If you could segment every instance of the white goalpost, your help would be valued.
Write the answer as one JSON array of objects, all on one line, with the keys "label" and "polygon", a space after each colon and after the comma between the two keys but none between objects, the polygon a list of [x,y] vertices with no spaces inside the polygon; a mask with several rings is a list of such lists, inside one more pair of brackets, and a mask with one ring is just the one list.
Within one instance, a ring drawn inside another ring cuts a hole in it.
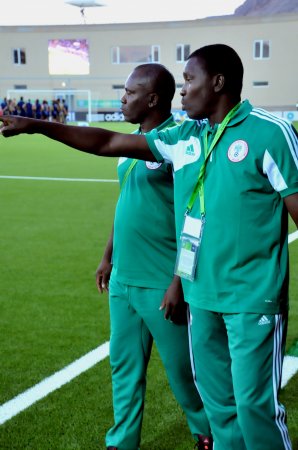
[{"label": "white goalpost", "polygon": [[44,99],[51,105],[53,100],[61,99],[65,99],[68,106],[68,119],[71,121],[77,121],[76,115],[80,115],[79,120],[84,120],[87,122],[92,122],[92,103],[91,90],[61,89],[44,90],[40,89],[9,89],[7,92],[7,99],[16,99],[17,103],[22,96],[25,102],[30,100],[33,105],[35,101],[38,98],[41,104]]}]

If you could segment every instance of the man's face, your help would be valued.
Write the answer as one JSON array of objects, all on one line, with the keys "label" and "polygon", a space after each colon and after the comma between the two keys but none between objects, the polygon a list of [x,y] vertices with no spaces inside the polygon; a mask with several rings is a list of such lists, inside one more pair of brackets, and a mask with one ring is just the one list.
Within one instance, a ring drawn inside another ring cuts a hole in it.
[{"label": "man's face", "polygon": [[150,95],[150,86],[146,77],[142,76],[141,72],[134,71],[128,78],[125,84],[125,93],[121,99],[121,110],[123,113],[126,121],[135,124],[141,123],[148,113],[150,108],[149,109]]},{"label": "man's face", "polygon": [[182,102],[182,109],[186,111],[190,119],[203,119],[209,117],[213,110],[216,100],[213,87],[213,77],[207,73],[202,62],[196,58],[190,58],[186,63],[183,75],[184,79],[184,83],[180,94],[182,97],[181,104]]}]

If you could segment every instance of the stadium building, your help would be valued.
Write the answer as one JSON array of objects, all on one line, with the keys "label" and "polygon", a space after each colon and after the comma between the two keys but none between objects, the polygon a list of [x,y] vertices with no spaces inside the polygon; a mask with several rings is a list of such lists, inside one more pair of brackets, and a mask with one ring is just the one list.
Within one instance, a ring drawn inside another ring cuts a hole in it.
[{"label": "stadium building", "polygon": [[185,60],[192,51],[204,45],[216,43],[223,43],[232,46],[241,56],[245,70],[244,79],[243,98],[249,98],[254,105],[278,112],[285,117],[296,120],[298,96],[297,85],[298,61],[297,57],[298,25],[298,13],[257,17],[229,16],[213,17],[188,21],[137,23],[90,25],[28,26],[0,26],[1,45],[0,50],[1,71],[0,78],[0,98],[35,98],[51,100],[60,97],[65,97],[74,118],[84,120],[87,114],[92,114],[92,119],[118,119],[118,111],[126,77],[136,65],[149,61],[162,63],[170,69],[174,75],[177,83],[177,90],[173,104],[173,110],[180,110],[180,97],[179,92],[183,82],[182,74]]}]

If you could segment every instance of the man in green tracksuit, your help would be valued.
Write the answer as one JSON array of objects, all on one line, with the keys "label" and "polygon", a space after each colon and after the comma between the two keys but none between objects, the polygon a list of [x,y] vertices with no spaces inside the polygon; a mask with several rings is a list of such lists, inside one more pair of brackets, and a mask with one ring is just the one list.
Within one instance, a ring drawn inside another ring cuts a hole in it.
[{"label": "man in green tracksuit", "polygon": [[[112,369],[114,424],[107,434],[106,443],[108,449],[136,450],[140,444],[146,385],[146,372],[154,339],[167,373],[169,382],[175,396],[185,413],[191,432],[198,441],[198,448],[205,450],[212,449],[212,439],[205,436],[210,433],[206,415],[194,383],[189,355],[186,311],[180,301],[183,296],[178,277],[173,279],[176,254],[176,244],[174,210],[173,173],[172,164],[148,162],[127,158],[119,158],[118,171],[120,186],[120,193],[116,208],[113,230],[96,275],[97,286],[101,293],[109,287],[109,298],[111,329],[110,350],[110,361]],[[160,130],[170,128],[177,125],[171,114],[171,103],[175,90],[175,82],[170,72],[159,64],[145,64],[137,67],[127,79],[121,108],[126,120],[135,124],[141,124],[135,134],[144,133],[154,128]],[[179,314],[185,314],[184,323],[176,324],[165,320],[163,312],[160,308],[165,295],[183,309]]]},{"label": "man in green tracksuit", "polygon": [[[230,120],[207,165],[203,185],[204,193],[198,193],[192,206],[190,201],[198,173],[195,159],[200,157],[199,142],[203,153],[203,144],[194,127],[187,123],[179,128],[176,137],[154,131],[147,136],[148,144],[158,160],[171,160],[174,166],[177,221],[177,229],[181,230],[181,243],[192,236],[191,227],[184,233],[186,220],[203,221],[202,234],[193,245],[201,239],[195,278],[192,282],[187,279],[189,273],[183,265],[180,275],[186,274],[183,284],[184,297],[190,306],[190,323],[193,359],[198,384],[210,422],[215,441],[221,444],[219,448],[223,450],[268,449],[291,449],[284,407],[278,401],[287,325],[288,295],[287,210],[285,206],[293,194],[297,198],[298,187],[297,162],[297,139],[291,127],[265,111],[252,107],[248,101],[244,101]],[[185,145],[193,146],[194,154],[179,154],[175,140],[179,141],[188,135]],[[209,149],[219,127],[204,126]],[[188,205],[188,217],[182,221]]]},{"label": "man in green tracksuit", "polygon": [[[294,128],[287,122],[261,109],[255,108],[247,101],[241,102],[243,67],[239,56],[231,47],[221,44],[204,46],[191,54],[185,66],[183,87],[181,91],[183,107],[192,120],[183,122],[181,126],[163,131],[152,130],[144,136],[127,135],[99,130],[64,130],[53,124],[21,118],[3,118],[2,132],[7,137],[22,133],[40,133],[82,151],[103,156],[124,156],[159,162],[168,161],[173,163],[175,178],[175,211],[178,242],[178,257],[174,272],[183,278],[184,295],[190,310],[189,320],[193,361],[197,382],[211,426],[215,450],[291,450],[284,407],[278,402],[287,327],[289,272],[287,237],[288,227],[288,212],[298,228],[298,136]],[[172,317],[175,313],[170,302],[165,302],[165,317]],[[205,118],[206,122],[198,125],[197,120]]]}]

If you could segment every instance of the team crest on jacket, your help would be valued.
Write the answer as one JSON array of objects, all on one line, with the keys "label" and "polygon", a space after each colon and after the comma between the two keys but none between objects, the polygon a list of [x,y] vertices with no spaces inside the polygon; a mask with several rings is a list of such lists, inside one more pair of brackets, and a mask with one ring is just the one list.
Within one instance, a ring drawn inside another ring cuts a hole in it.
[{"label": "team crest on jacket", "polygon": [[239,162],[243,160],[244,160],[248,153],[248,145],[246,141],[242,140],[235,140],[230,146],[228,150],[228,157],[231,162]]},{"label": "team crest on jacket", "polygon": [[162,164],[163,163],[161,163],[146,161],[146,167],[151,170],[155,170],[159,168]]}]

